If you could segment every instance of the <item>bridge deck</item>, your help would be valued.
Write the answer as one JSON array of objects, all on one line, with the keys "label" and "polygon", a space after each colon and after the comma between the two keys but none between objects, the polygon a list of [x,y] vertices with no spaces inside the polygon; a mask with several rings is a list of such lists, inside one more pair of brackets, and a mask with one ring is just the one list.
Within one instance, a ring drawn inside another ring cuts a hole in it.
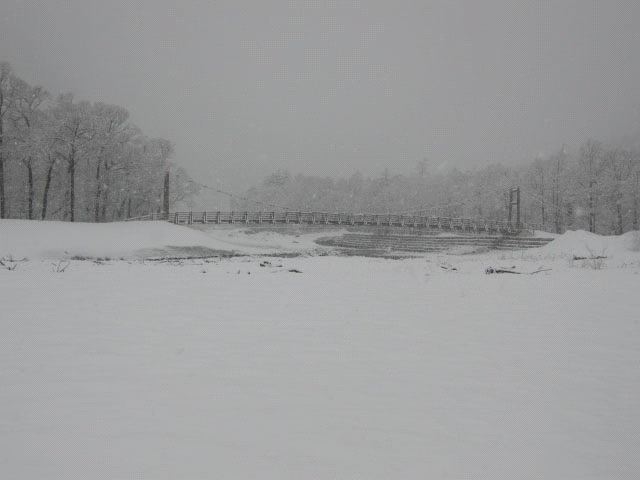
[{"label": "bridge deck", "polygon": [[507,222],[478,219],[434,216],[354,213],[300,212],[228,211],[210,211],[196,212],[175,212],[167,214],[160,213],[137,218],[131,220],[166,220],[176,224],[251,224],[256,225],[283,224],[351,226],[411,227],[415,228],[476,233],[489,233],[512,234],[521,233],[523,226]]}]

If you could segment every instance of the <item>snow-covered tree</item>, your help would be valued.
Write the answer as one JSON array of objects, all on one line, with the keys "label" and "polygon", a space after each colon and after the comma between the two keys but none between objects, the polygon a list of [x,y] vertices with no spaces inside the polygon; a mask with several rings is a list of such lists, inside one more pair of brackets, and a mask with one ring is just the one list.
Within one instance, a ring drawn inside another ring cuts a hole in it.
[{"label": "snow-covered tree", "polygon": [[171,164],[173,149],[172,143],[164,139],[149,139],[129,119],[129,113],[123,107],[97,102],[77,101],[72,94],[62,94],[51,100],[43,87],[33,87],[15,75],[8,63],[0,63],[0,217],[64,219],[72,221],[106,221],[157,212],[162,206],[164,174],[171,172],[173,185],[167,198],[172,206],[175,202],[187,202],[198,188],[184,169]]}]

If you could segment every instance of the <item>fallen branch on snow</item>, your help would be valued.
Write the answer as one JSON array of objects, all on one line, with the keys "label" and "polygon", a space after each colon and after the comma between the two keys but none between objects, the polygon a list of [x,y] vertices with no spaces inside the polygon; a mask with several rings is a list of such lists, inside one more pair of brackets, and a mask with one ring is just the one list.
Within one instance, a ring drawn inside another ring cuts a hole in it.
[{"label": "fallen branch on snow", "polygon": [[450,265],[440,265],[440,268],[446,271],[457,271],[457,268]]},{"label": "fallen branch on snow", "polygon": [[15,259],[12,255],[8,255],[0,258],[0,267],[4,268],[9,271],[14,271],[17,267],[20,262],[27,262],[28,258],[25,257],[21,259]]},{"label": "fallen branch on snow", "polygon": [[1,259],[0,260],[0,266],[4,268],[9,271],[14,271],[17,267],[18,263],[15,261],[3,258]]},{"label": "fallen branch on snow", "polygon": [[485,270],[485,274],[527,274],[531,275],[536,274],[542,272],[549,271],[552,269],[544,269],[542,268],[532,272],[521,272],[513,270],[498,268],[489,267]]},{"label": "fallen branch on snow", "polygon": [[578,256],[574,255],[573,258],[574,261],[581,260],[596,260],[609,258],[606,256],[602,256],[600,255],[587,257],[583,256]]},{"label": "fallen branch on snow", "polygon": [[51,264],[52,270],[55,273],[64,273],[66,270],[70,265],[70,261],[64,261],[60,260],[62,261],[55,262]]}]

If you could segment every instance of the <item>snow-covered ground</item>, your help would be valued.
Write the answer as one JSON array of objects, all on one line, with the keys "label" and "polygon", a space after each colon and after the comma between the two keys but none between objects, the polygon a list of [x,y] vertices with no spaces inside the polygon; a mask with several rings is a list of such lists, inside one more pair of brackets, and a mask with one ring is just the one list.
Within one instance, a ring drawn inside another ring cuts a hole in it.
[{"label": "snow-covered ground", "polygon": [[[460,256],[434,255],[404,260],[325,256],[283,258],[254,255],[234,258],[161,262],[134,260],[134,253],[171,245],[219,247],[223,238],[236,247],[260,238],[228,230],[216,239],[209,233],[166,229],[164,224],[144,223],[128,231],[123,225],[70,226],[40,223],[31,230],[0,222],[0,256],[30,257],[12,270],[0,269],[0,470],[2,478],[204,479],[209,478],[495,478],[632,479],[640,472],[640,257],[632,234],[605,238],[572,231],[542,249]],[[125,257],[131,260],[72,261],[62,273],[54,251],[60,256]],[[544,267],[552,270],[530,275],[485,275],[488,265],[530,272]],[[606,242],[604,263],[570,259],[584,250],[598,254]],[[110,245],[106,238],[138,238],[137,244]],[[265,233],[282,252],[287,240]],[[290,247],[307,244],[294,236]]]},{"label": "snow-covered ground", "polygon": [[15,258],[71,258],[76,257],[99,258],[121,258],[125,259],[169,255],[179,255],[206,256],[218,253],[233,254],[274,254],[290,252],[315,253],[326,249],[314,243],[314,239],[328,234],[319,232],[293,236],[264,231],[257,233],[249,233],[243,228],[208,229],[203,231],[159,221],[139,221],[96,224],[89,223],[49,222],[18,220],[0,220],[0,256],[11,255]]}]

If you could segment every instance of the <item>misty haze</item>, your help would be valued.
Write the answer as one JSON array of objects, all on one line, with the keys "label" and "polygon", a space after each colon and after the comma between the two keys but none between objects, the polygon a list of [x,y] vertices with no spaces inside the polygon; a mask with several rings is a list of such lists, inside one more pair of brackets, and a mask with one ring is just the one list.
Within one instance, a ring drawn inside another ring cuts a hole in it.
[{"label": "misty haze", "polygon": [[358,0],[205,1],[129,0],[0,0],[0,475],[4,478],[190,478],[500,478],[635,479],[640,475],[640,298],[640,3],[629,0],[404,1]]}]

